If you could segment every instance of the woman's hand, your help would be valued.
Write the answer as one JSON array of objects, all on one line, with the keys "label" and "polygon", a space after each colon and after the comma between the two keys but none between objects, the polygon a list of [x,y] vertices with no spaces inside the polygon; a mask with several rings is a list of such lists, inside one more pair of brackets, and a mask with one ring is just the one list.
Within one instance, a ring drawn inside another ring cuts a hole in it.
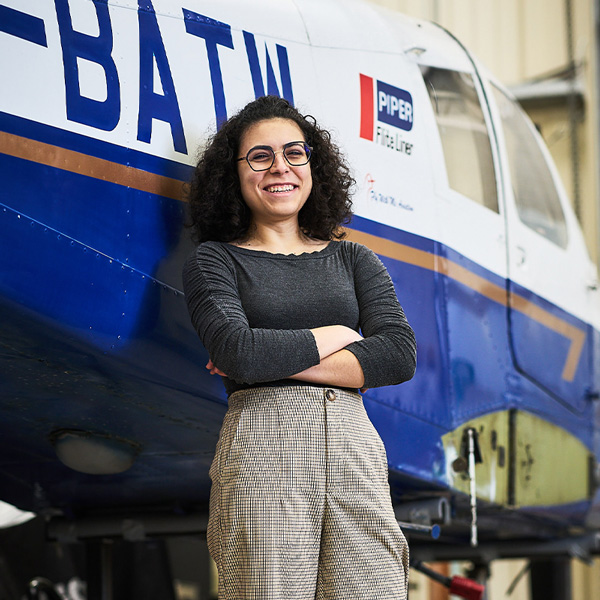
[{"label": "woman's hand", "polygon": [[352,352],[342,349],[321,360],[320,364],[312,367],[290,377],[290,379],[302,380],[307,382],[342,387],[365,389],[364,385],[365,381],[362,369],[358,360]]},{"label": "woman's hand", "polygon": [[364,375],[358,359],[349,351],[344,348],[352,343],[364,339],[361,335],[351,328],[341,325],[333,325],[311,329],[320,355],[320,363],[290,377],[292,379],[300,380],[312,383],[326,384],[341,387],[360,388],[364,387]]},{"label": "woman's hand", "polygon": [[215,366],[211,359],[210,358],[208,362],[205,367],[209,370],[211,375],[219,375],[225,377],[227,377],[227,375]]},{"label": "woman's hand", "polygon": [[313,335],[319,352],[320,359],[322,360],[327,357],[344,348],[348,345],[359,340],[363,339],[359,333],[349,327],[341,325],[331,325],[310,329]]}]

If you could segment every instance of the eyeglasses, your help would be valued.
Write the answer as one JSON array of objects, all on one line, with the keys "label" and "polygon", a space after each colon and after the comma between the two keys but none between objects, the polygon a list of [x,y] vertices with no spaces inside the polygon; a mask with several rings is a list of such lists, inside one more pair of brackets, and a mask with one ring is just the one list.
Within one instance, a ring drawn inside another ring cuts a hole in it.
[{"label": "eyeglasses", "polygon": [[282,153],[285,159],[290,166],[302,166],[307,164],[310,160],[312,152],[312,148],[302,141],[293,141],[283,145],[282,151],[274,151],[272,147],[268,146],[256,146],[250,149],[246,156],[236,159],[239,161],[246,160],[251,169],[258,172],[269,170],[274,164],[276,154]]}]

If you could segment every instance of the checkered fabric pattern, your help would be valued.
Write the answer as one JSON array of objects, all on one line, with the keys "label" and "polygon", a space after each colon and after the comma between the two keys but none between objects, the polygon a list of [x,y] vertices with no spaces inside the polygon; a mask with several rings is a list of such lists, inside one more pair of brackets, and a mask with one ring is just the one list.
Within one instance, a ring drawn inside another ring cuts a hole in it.
[{"label": "checkered fabric pattern", "polygon": [[245,389],[231,395],[210,475],[212,479],[208,545],[219,571],[219,599],[226,600],[402,600],[407,598],[408,576],[408,546],[394,516],[389,490],[386,454],[382,441],[368,418],[359,394],[341,390],[302,386]]}]

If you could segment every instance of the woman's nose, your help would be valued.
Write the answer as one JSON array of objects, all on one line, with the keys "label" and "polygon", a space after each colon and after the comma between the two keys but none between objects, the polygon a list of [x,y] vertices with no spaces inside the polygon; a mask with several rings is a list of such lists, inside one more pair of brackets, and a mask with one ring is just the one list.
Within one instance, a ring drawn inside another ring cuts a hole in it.
[{"label": "woman's nose", "polygon": [[289,170],[289,166],[284,156],[283,151],[279,151],[274,153],[274,160],[270,170],[274,172],[286,172]]}]

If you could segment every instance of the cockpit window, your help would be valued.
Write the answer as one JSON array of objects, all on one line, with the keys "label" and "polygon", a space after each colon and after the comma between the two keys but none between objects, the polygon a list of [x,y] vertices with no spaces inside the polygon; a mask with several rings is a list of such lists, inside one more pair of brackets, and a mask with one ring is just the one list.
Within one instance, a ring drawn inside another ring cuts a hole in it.
[{"label": "cockpit window", "polygon": [[483,113],[472,76],[465,73],[422,65],[421,70],[427,88],[441,138],[449,184],[452,189],[498,213],[498,203],[496,181],[490,141]]},{"label": "cockpit window", "polygon": [[551,172],[537,140],[522,109],[499,89],[492,85],[494,95],[501,117],[515,201],[519,217],[524,224],[562,248],[566,247],[568,239],[565,217]]}]

